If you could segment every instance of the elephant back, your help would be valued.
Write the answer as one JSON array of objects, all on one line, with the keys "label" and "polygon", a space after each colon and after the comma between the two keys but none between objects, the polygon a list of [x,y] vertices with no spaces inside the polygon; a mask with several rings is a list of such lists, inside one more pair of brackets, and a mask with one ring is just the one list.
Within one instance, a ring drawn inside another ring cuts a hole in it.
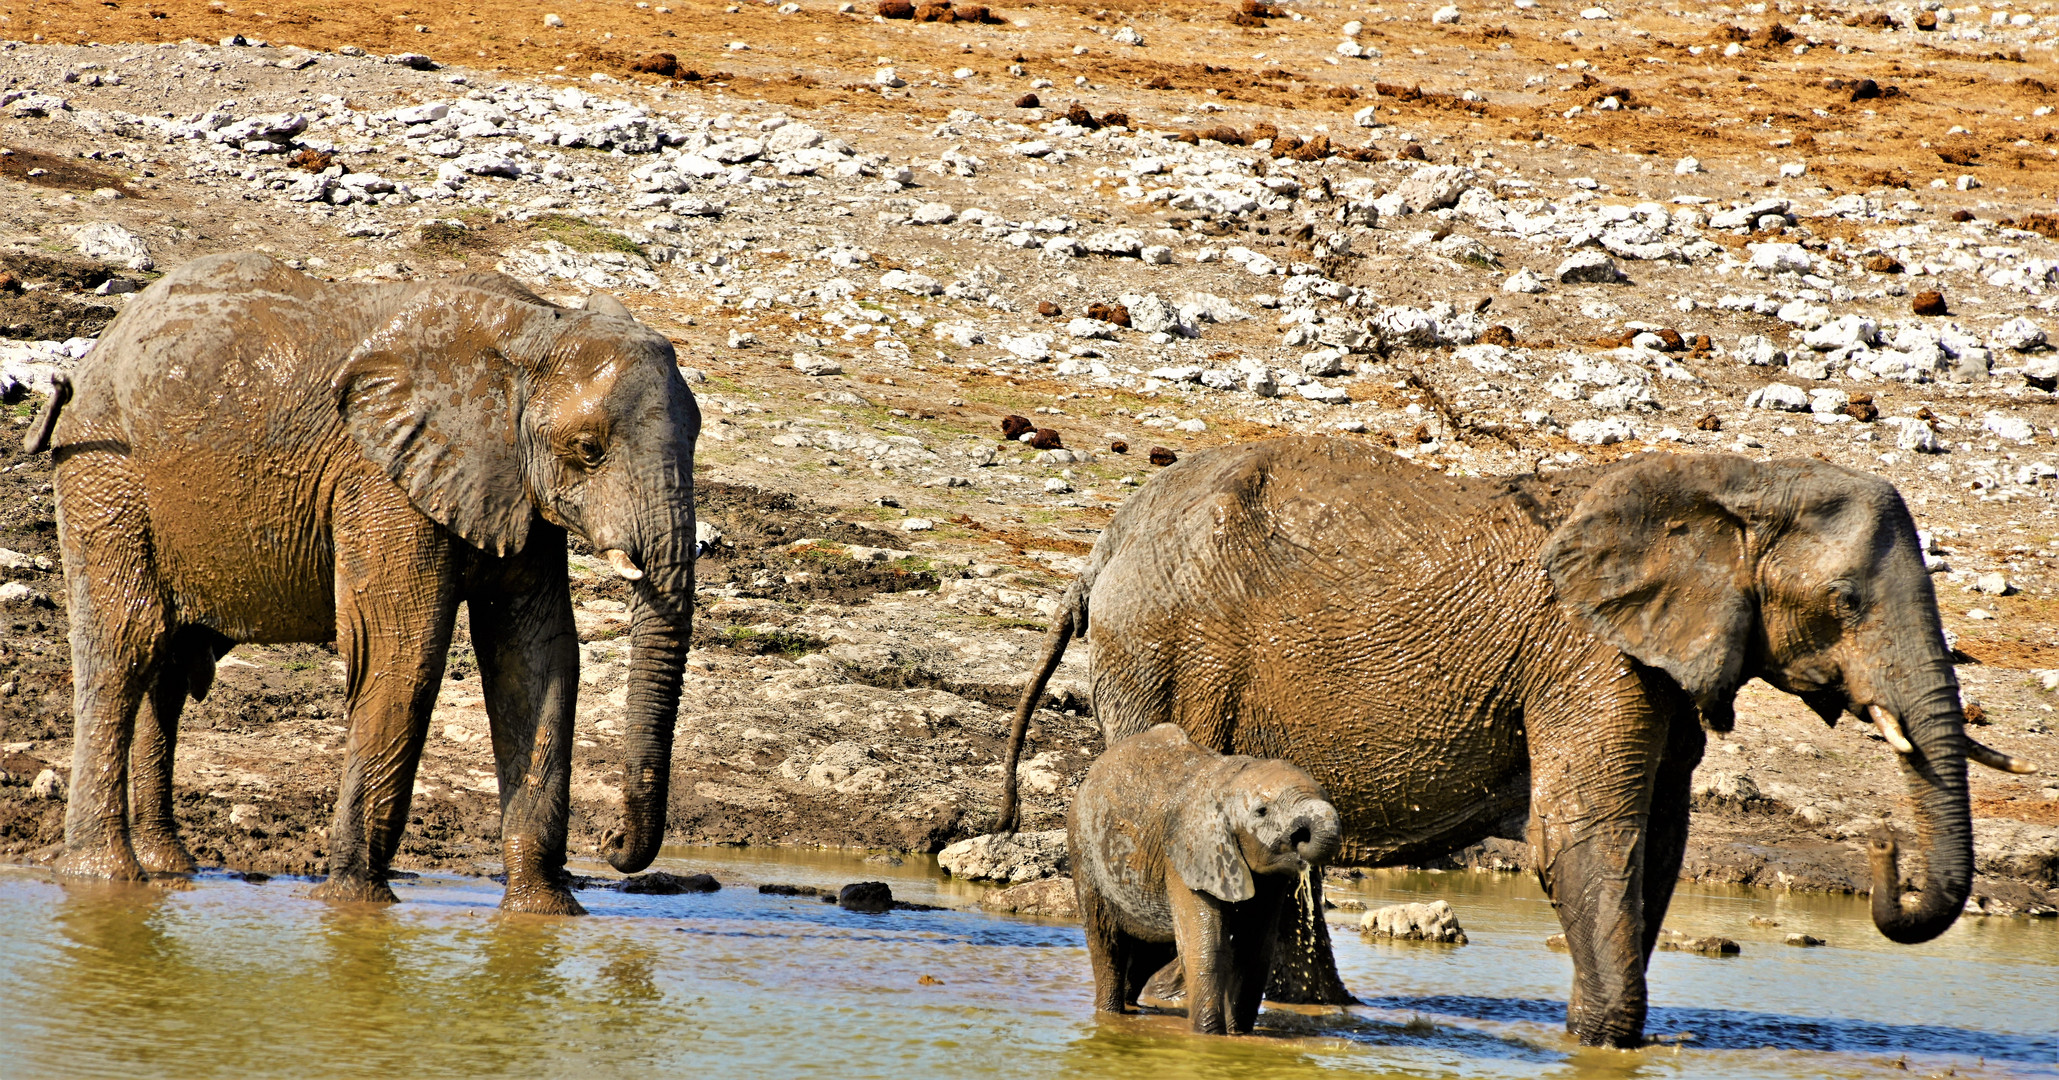
[{"label": "elephant back", "polygon": [[193,440],[254,422],[275,438],[291,427],[285,416],[320,405],[327,391],[330,368],[415,287],[407,285],[340,285],[319,281],[261,253],[244,252],[204,257],[182,265],[138,295],[79,366],[74,376],[75,394],[56,425],[54,448],[111,445],[142,452],[176,431]]}]

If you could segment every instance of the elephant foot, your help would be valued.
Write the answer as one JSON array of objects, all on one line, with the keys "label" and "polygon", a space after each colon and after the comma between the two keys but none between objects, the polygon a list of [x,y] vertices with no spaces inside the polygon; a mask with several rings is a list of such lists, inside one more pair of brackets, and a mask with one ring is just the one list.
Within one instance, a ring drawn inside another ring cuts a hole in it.
[{"label": "elephant foot", "polygon": [[1610,1049],[1634,1050],[1646,1045],[1642,1034],[1628,1034],[1603,1032],[1585,1033],[1571,1032],[1582,1045]]},{"label": "elephant foot", "polygon": [[500,905],[501,912],[558,916],[579,916],[588,913],[570,891],[561,886],[536,883],[521,885],[511,881]]},{"label": "elephant foot", "polygon": [[504,865],[507,871],[507,886],[501,906],[503,912],[546,915],[582,915],[587,913],[569,890],[570,876],[564,869],[563,844],[548,844],[529,832],[510,834],[503,841]]},{"label": "elephant foot", "polygon": [[148,875],[129,845],[125,844],[91,848],[70,848],[55,860],[51,868],[58,874],[67,876],[129,882],[140,882],[148,880]]},{"label": "elephant foot", "polygon": [[1642,1015],[1612,1015],[1604,1014],[1588,1024],[1577,1024],[1571,1014],[1568,1018],[1567,1029],[1582,1045],[1616,1049],[1637,1049],[1645,1044],[1643,1033],[1644,1019]]},{"label": "elephant foot", "polygon": [[139,834],[132,838],[136,856],[142,868],[150,874],[190,875],[197,872],[197,864],[190,852],[176,835],[166,834],[161,835]]},{"label": "elephant foot", "polygon": [[369,879],[332,874],[329,878],[313,887],[308,894],[312,898],[331,902],[391,904],[398,903],[398,898],[384,880]]}]

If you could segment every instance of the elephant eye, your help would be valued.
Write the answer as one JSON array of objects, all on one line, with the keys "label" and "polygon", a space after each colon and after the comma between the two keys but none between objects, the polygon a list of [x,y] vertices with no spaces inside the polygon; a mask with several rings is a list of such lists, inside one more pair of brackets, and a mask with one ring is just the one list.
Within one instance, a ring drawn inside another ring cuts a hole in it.
[{"label": "elephant eye", "polygon": [[1826,589],[1833,614],[1840,619],[1850,619],[1857,613],[1859,602],[1857,589],[1851,582],[1841,579],[1831,583]]},{"label": "elephant eye", "polygon": [[1257,817],[1263,817],[1267,815],[1267,807],[1263,806],[1258,806],[1254,812]]},{"label": "elephant eye", "polygon": [[582,432],[571,437],[568,443],[568,456],[580,467],[589,471],[599,468],[603,463],[605,454],[601,442],[593,433]]}]

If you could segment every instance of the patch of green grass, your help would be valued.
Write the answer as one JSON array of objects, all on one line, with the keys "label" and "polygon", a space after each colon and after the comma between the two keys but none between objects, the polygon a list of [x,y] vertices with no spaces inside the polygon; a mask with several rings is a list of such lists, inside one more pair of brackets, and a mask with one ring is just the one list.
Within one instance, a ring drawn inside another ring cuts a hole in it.
[{"label": "patch of green grass", "polygon": [[284,669],[290,672],[304,672],[314,669],[315,665],[314,661],[305,659],[288,660],[283,664]]},{"label": "patch of green grass", "polygon": [[774,654],[797,656],[816,651],[823,647],[820,641],[804,635],[795,634],[782,630],[763,632],[749,626],[730,626],[723,629],[721,633],[724,643],[732,648],[761,655]]},{"label": "patch of green grass", "polygon": [[578,217],[559,214],[542,214],[529,223],[534,229],[576,251],[583,252],[613,251],[638,257],[645,255],[643,247],[620,233]]}]

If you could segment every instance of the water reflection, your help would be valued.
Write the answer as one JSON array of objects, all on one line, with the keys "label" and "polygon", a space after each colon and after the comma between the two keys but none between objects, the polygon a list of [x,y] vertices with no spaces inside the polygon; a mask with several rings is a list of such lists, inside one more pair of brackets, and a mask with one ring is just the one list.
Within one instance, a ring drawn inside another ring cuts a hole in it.
[{"label": "water reflection", "polygon": [[[966,906],[980,889],[944,879],[924,860],[888,867],[823,852],[670,852],[666,870],[713,872],[730,887],[706,896],[581,895],[594,917],[572,920],[500,915],[492,882],[432,877],[397,884],[399,907],[333,906],[300,898],[296,881],[256,885],[209,875],[185,891],[53,881],[33,874],[0,870],[0,1077],[362,1074],[576,1076],[695,1071],[740,1076],[928,1077],[1301,1077],[1340,1070],[1377,1076],[1621,1078],[1958,1075],[2059,1077],[2059,1020],[2049,1002],[2059,927],[2015,921],[1965,925],[1917,950],[1880,942],[1851,898],[1777,898],[1718,890],[1683,891],[1670,924],[1744,940],[1745,956],[1721,961],[1663,953],[1654,964],[1651,1032],[1694,1037],[1632,1053],[1580,1049],[1562,1033],[1568,961],[1540,945],[1555,923],[1533,884],[1513,876],[1384,874],[1334,894],[1374,903],[1444,895],[1458,907],[1474,943],[1459,949],[1370,944],[1338,932],[1339,968],[1368,1004],[1352,1010],[1268,1008],[1253,1038],[1198,1038],[1179,1014],[1097,1017],[1078,926],[959,910],[857,915],[810,897],[759,895],[758,881],[821,885],[885,878],[903,900]],[[1836,948],[1800,950],[1778,944],[1788,928],[1832,938]],[[1778,913],[1784,929],[1753,928],[1750,915]]]},{"label": "water reflection", "polygon": [[[1650,1010],[1647,1029],[1668,1042],[1709,1050],[1793,1050],[1817,1052],[1900,1052],[1969,1055],[1993,1061],[2051,1065],[2059,1062],[2059,1036],[2022,1036],[1927,1024],[1894,1024],[1706,1008],[1655,1007]],[[1372,1008],[1404,1010],[1425,1015],[1492,1021],[1559,1024],[1565,1015],[1565,1001],[1440,995],[1421,997],[1368,998],[1363,1004]]]}]

